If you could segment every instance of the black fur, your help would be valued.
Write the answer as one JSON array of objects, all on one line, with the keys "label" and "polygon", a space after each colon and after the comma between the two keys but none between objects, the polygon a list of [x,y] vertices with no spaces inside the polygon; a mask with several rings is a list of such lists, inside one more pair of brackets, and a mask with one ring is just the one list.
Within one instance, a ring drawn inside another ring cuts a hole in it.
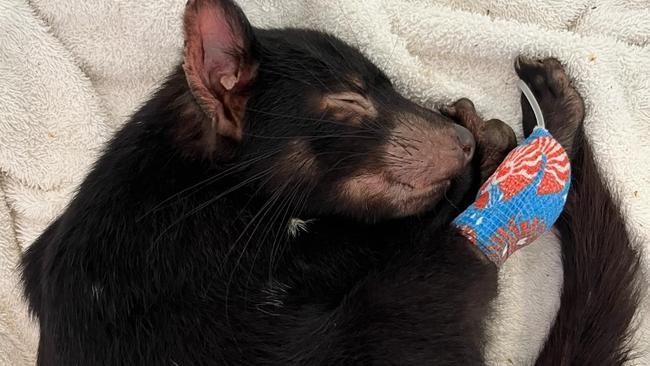
[{"label": "black fur", "polygon": [[[394,91],[387,77],[357,51],[329,35],[307,30],[250,30],[245,37],[259,66],[254,84],[245,90],[247,100],[243,140],[224,138],[206,148],[206,133],[214,125],[191,91],[180,66],[157,94],[116,134],[66,210],[28,250],[23,260],[23,278],[29,306],[41,324],[38,365],[483,365],[483,321],[496,290],[496,268],[474,252],[469,243],[446,226],[472,197],[477,185],[475,169],[455,171],[445,196],[431,196],[415,215],[390,215],[395,209],[379,200],[361,206],[340,196],[340,185],[366,169],[391,169],[382,153],[399,128],[439,133],[451,123],[446,118],[411,103]],[[374,100],[378,116],[351,123],[313,106],[322,94],[351,89]],[[286,233],[289,220],[295,218],[315,220],[294,238]],[[623,315],[620,323],[605,330],[619,341],[629,319]],[[601,201],[569,205],[567,213],[600,207]],[[570,361],[589,348],[570,347]],[[591,303],[608,316],[618,310]],[[595,268],[576,265],[577,274]],[[405,154],[391,164],[405,161],[409,146],[404,147]],[[553,345],[550,353],[566,349]]]},{"label": "black fur", "polygon": [[372,225],[336,215],[301,216],[321,209],[316,201],[299,213],[294,207],[292,216],[317,219],[294,241],[285,238],[288,200],[264,207],[271,194],[254,193],[260,186],[245,186],[224,196],[245,178],[248,168],[226,176],[227,168],[202,160],[189,160],[176,149],[168,129],[177,123],[176,113],[168,108],[185,87],[176,73],[162,90],[116,135],[64,214],[31,246],[23,260],[27,299],[41,326],[39,365],[273,365],[394,363],[419,365],[424,361],[481,363],[481,321],[484,303],[494,294],[496,269],[475,257],[467,243],[441,229],[455,210],[445,201],[438,206],[438,213]]}]

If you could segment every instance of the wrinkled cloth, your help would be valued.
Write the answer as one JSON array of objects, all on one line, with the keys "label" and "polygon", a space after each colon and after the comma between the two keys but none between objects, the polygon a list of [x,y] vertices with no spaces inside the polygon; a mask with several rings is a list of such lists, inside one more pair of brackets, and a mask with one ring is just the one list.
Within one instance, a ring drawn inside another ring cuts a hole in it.
[{"label": "wrinkled cloth", "polygon": [[[329,31],[358,47],[390,75],[401,92],[425,106],[434,107],[468,96],[485,118],[500,118],[513,126],[521,138],[519,94],[512,65],[517,54],[532,57],[554,56],[561,60],[587,103],[586,129],[606,178],[620,193],[631,229],[647,247],[650,235],[650,11],[648,0],[367,0],[239,0],[255,26],[301,26]],[[34,365],[38,331],[22,301],[16,268],[20,255],[64,208],[107,140],[180,60],[182,44],[181,15],[186,0],[0,0],[0,365]],[[558,307],[562,273],[558,242],[548,233],[507,261],[500,271],[500,291],[489,321],[488,363],[495,365],[526,364],[535,358]],[[634,364],[650,365],[650,327],[641,315],[635,350],[642,355]],[[645,251],[643,268],[647,276],[650,250]],[[649,313],[646,301],[639,314]]]}]

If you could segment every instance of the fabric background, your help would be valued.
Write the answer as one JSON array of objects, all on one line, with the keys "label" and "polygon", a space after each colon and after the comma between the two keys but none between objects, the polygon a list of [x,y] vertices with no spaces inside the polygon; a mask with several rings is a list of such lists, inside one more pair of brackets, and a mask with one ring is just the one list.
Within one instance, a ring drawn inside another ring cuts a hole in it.
[{"label": "fabric background", "polygon": [[[632,229],[646,247],[650,245],[650,8],[647,0],[347,0],[239,0],[255,26],[302,26],[330,31],[360,48],[393,78],[398,88],[411,98],[430,107],[468,96],[486,118],[499,118],[512,125],[521,137],[519,99],[512,63],[517,54],[540,57],[555,56],[565,64],[587,105],[586,129],[595,146],[597,157],[609,182],[619,191]],[[180,16],[186,0],[0,0],[0,365],[33,365],[37,340],[36,326],[30,321],[21,298],[16,266],[19,256],[65,206],[105,142],[179,60],[182,41]],[[558,306],[562,273],[558,244],[550,234],[518,252],[503,267],[500,280],[501,288],[490,323],[489,362],[494,365],[525,364],[534,359]],[[634,364],[650,365],[650,325],[645,319],[650,310],[647,300],[640,311],[636,350],[642,355]],[[649,275],[650,249],[645,248],[644,276]]]}]

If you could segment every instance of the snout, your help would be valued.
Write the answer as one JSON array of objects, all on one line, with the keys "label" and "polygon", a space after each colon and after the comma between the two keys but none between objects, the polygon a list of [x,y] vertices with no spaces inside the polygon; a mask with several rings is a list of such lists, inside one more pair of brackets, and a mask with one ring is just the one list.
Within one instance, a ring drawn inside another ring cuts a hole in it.
[{"label": "snout", "polygon": [[394,180],[418,190],[425,190],[439,183],[451,180],[465,170],[473,158],[476,148],[475,138],[469,130],[459,125],[450,123],[440,128],[431,127],[418,129],[404,127],[396,131],[394,143],[386,144],[386,155],[391,161],[398,158],[399,164],[391,164],[387,170],[388,175]]},{"label": "snout", "polygon": [[472,159],[474,155],[476,144],[475,140],[472,134],[469,130],[464,127],[454,123],[453,127],[455,131],[457,140],[463,155],[464,165],[467,165]]}]

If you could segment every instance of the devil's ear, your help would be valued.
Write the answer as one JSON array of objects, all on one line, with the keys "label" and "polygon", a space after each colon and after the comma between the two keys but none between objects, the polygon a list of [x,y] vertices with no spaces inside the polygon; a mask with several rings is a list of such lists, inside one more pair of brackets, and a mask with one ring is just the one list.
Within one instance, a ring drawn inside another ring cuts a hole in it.
[{"label": "devil's ear", "polygon": [[244,111],[247,99],[245,91],[256,76],[257,63],[254,56],[254,38],[252,28],[241,9],[231,0],[190,0],[187,4],[184,17],[185,45],[183,67],[191,90],[196,100],[211,120],[211,133],[235,140],[240,140],[242,135]]}]

